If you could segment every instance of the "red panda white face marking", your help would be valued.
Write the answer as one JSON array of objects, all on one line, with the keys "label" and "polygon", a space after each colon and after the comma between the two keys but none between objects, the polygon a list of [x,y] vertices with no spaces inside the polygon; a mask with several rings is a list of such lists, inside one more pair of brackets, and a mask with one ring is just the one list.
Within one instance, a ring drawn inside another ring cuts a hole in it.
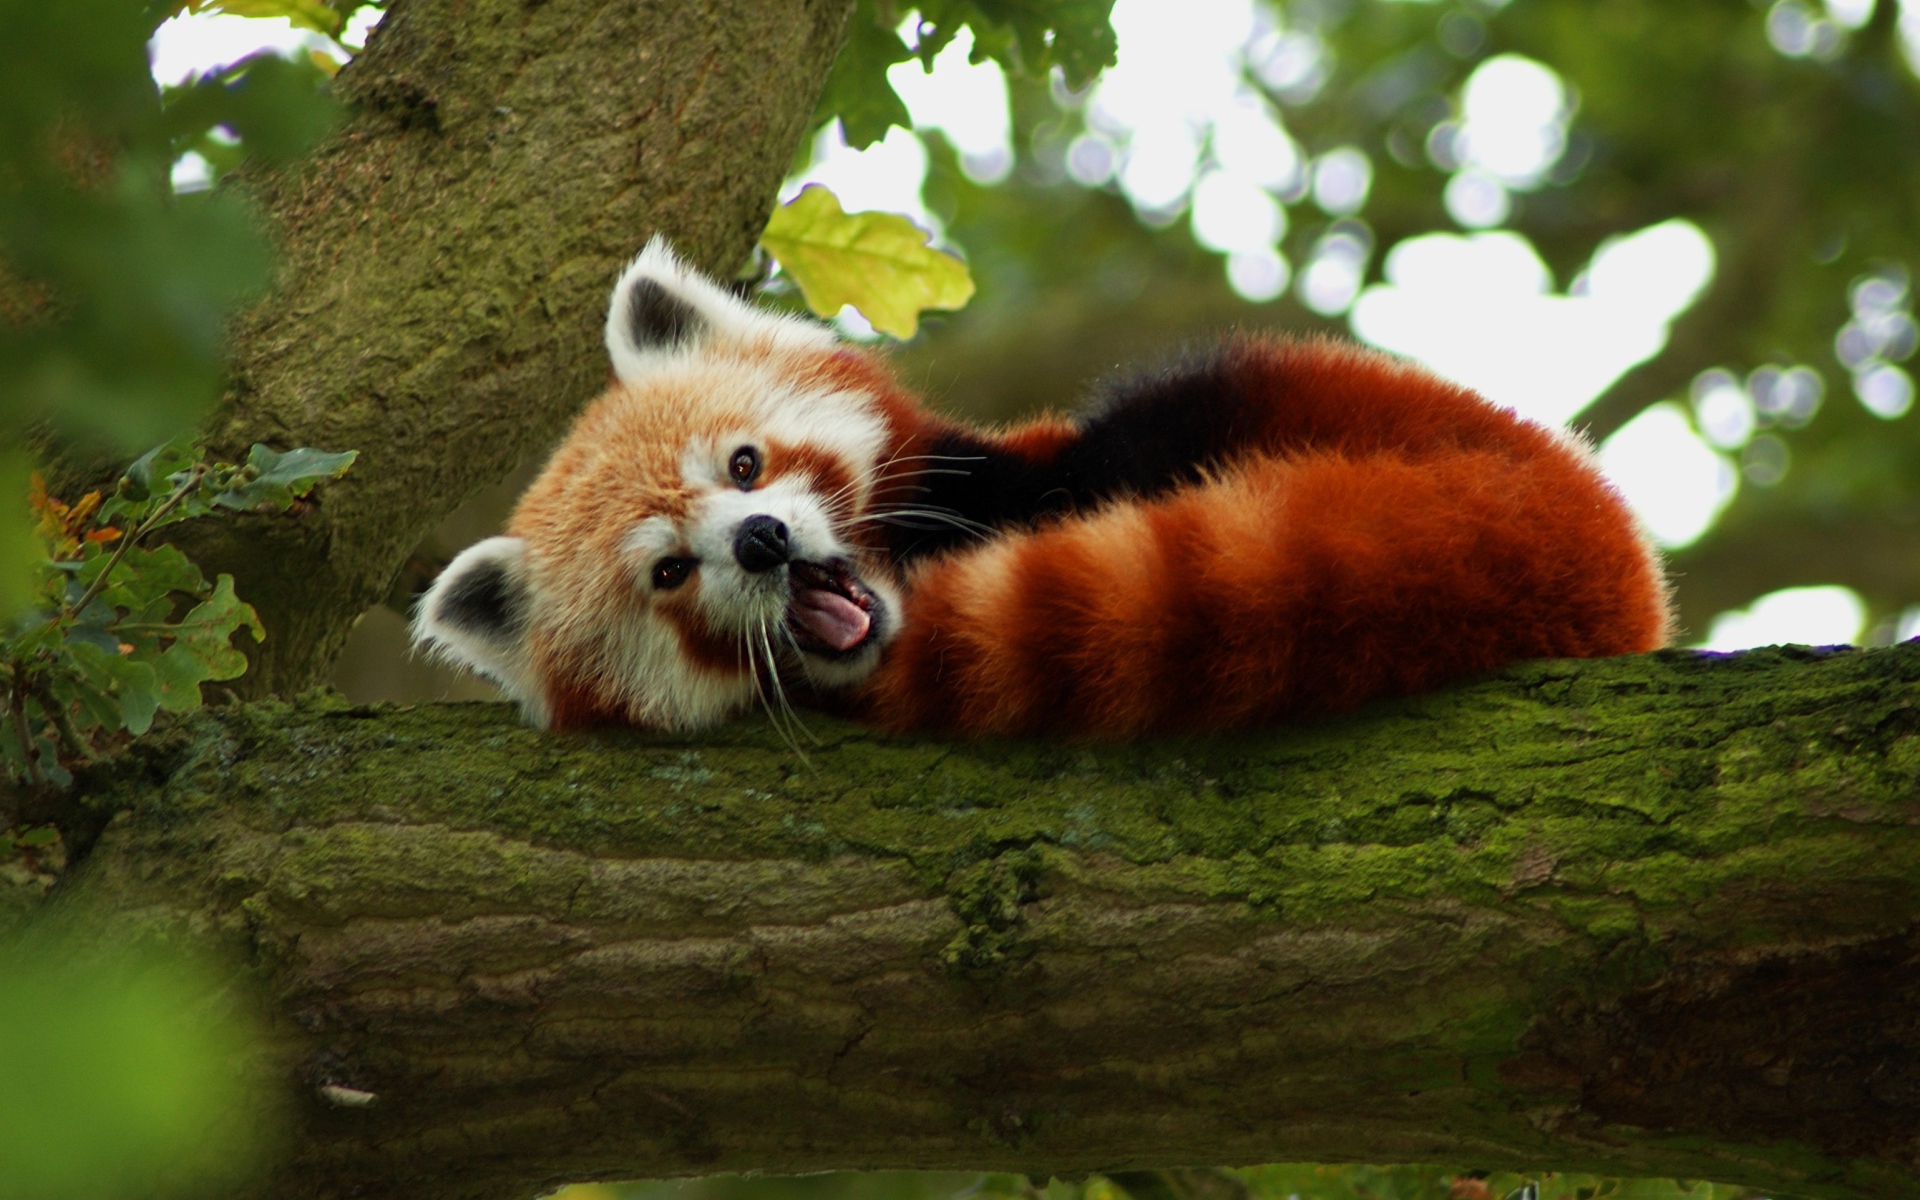
[{"label": "red panda white face marking", "polygon": [[814,323],[757,310],[685,269],[656,238],[617,283],[606,330],[617,382],[586,410],[516,509],[508,533],[463,552],[422,599],[413,630],[416,643],[495,679],[538,725],[608,719],[671,730],[708,725],[752,705],[781,675],[832,688],[856,683],[875,670],[881,648],[898,630],[899,599],[879,563],[867,561],[853,522],[869,502],[889,433],[873,398],[839,384],[822,363],[838,346],[831,333]]},{"label": "red panda white face marking", "polygon": [[[700,604],[710,627],[761,641],[761,651],[791,649],[831,670],[883,634],[885,606],[875,586],[863,583],[851,565],[858,550],[836,532],[836,522],[857,510],[860,492],[849,484],[830,489],[818,470],[782,462],[783,455],[798,455],[781,442],[740,432],[691,444],[683,458],[683,478],[694,495],[681,533],[702,577]],[[840,465],[856,484],[872,468],[855,469],[878,448],[856,443],[861,458]],[[808,443],[817,451],[823,438]]]}]

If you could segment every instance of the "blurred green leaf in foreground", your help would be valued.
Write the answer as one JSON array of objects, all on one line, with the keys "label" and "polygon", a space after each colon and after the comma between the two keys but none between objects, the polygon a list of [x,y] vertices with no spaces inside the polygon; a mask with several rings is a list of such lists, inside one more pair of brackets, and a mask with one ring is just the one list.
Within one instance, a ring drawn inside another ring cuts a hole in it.
[{"label": "blurred green leaf in foreground", "polygon": [[242,196],[223,190],[176,195],[170,183],[171,166],[181,153],[211,139],[267,164],[298,155],[326,130],[334,110],[318,66],[262,55],[162,92],[150,74],[146,45],[165,10],[137,0],[0,0],[0,432],[0,603],[11,614],[24,596],[28,431],[38,445],[128,454],[190,429],[220,391],[225,320],[266,286],[271,268],[270,250]]},{"label": "blurred green leaf in foreground", "polygon": [[228,1011],[218,990],[176,952],[89,949],[76,954],[74,942],[42,938],[0,944],[0,1190],[12,1200],[90,1200],[198,1194],[241,1177],[255,1165],[260,1147],[259,1100],[247,1082],[246,1061],[254,1033]]}]

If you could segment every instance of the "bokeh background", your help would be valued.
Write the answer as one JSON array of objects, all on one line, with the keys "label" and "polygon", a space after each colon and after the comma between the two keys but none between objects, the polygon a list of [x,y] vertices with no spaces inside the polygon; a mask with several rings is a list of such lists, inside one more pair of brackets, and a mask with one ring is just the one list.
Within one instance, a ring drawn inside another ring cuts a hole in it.
[{"label": "bokeh background", "polygon": [[[1091,378],[1231,328],[1340,333],[1417,359],[1536,419],[1581,430],[1673,564],[1684,642],[1722,651],[1778,642],[1883,644],[1920,633],[1920,446],[1908,360],[1917,345],[1910,276],[1920,224],[1920,3],[1915,0],[1432,0],[1118,0],[1119,64],[1078,93],[1059,78],[1013,79],[958,39],[927,70],[910,60],[888,72],[914,123],[858,150],[831,124],[798,156],[787,190],[826,182],[848,208],[906,212],[972,266],[978,296],[894,351],[904,377],[950,411],[992,421],[1074,404]],[[363,9],[338,43],[275,21],[183,15],[153,41],[155,75],[168,82],[263,47],[344,60],[380,17]],[[490,696],[488,688],[407,657],[404,589],[361,620],[336,682],[360,700]],[[533,464],[460,510],[422,549],[418,577],[502,520]],[[208,166],[190,153],[176,167],[177,187],[203,186]],[[837,319],[849,338],[874,336],[851,309]]]}]

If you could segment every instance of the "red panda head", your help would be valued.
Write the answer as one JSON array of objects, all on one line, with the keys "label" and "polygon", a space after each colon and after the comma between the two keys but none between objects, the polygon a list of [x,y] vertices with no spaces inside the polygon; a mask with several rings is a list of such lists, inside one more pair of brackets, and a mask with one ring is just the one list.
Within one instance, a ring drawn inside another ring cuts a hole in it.
[{"label": "red panda head", "polygon": [[482,541],[458,556],[423,597],[414,622],[414,641],[498,681],[534,723],[562,728],[609,720],[663,730],[713,724],[753,704],[759,690],[803,677],[817,688],[847,687],[867,677],[898,627],[899,598],[862,522],[885,464],[898,449],[899,401],[876,368],[815,323],[758,309],[686,268],[657,237],[616,282],[605,332],[616,380],[579,418],[511,516],[507,535]]}]

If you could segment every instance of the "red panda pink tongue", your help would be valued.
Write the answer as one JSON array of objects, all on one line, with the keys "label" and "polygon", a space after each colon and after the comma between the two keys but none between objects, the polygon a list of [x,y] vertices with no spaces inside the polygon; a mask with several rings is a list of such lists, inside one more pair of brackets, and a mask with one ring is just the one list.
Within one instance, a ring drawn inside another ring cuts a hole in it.
[{"label": "red panda pink tongue", "polygon": [[823,589],[800,589],[791,604],[792,617],[805,629],[826,644],[839,651],[846,651],[858,645],[867,634],[871,622],[867,613],[837,592]]}]

